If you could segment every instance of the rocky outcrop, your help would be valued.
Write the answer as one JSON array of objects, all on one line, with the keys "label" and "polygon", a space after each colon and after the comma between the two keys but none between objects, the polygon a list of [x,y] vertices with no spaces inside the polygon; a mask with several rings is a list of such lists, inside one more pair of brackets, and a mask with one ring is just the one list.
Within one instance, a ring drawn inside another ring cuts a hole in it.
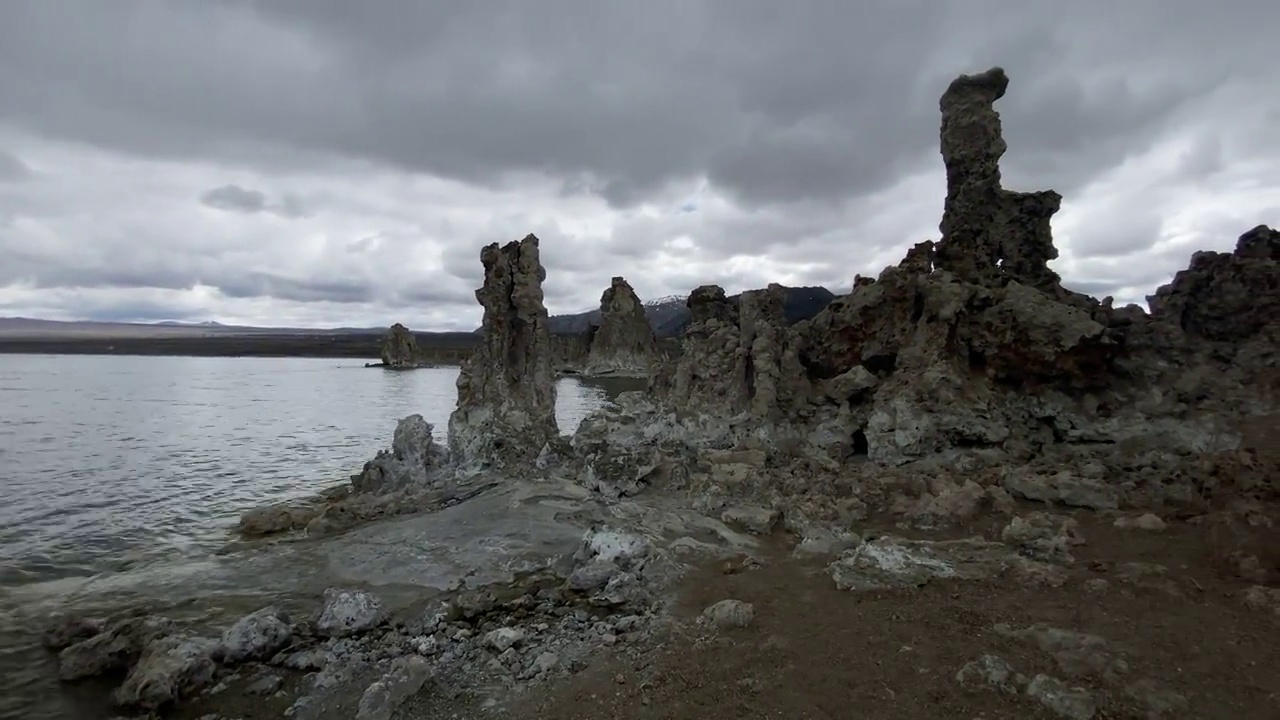
[{"label": "rocky outcrop", "polygon": [[414,485],[425,486],[431,481],[431,476],[445,464],[446,452],[435,442],[433,426],[418,413],[399,420],[394,433],[391,448],[379,451],[373,459],[365,463],[362,472],[352,478],[352,485],[355,492],[380,494],[400,490]]},{"label": "rocky outcrop", "polygon": [[532,462],[544,448],[560,439],[555,416],[555,381],[542,285],[546,274],[539,258],[539,239],[532,234],[502,247],[495,243],[485,247],[481,254],[485,281],[475,294],[483,309],[483,341],[462,366],[457,382],[458,404],[449,421],[449,444],[452,461],[465,465],[485,465]]},{"label": "rocky outcrop", "polygon": [[395,323],[388,331],[383,342],[380,355],[383,366],[395,369],[403,369],[414,368],[419,365],[419,352],[415,336],[408,328],[399,323]]},{"label": "rocky outcrop", "polygon": [[1050,218],[1059,209],[1062,197],[1054,191],[1024,193],[1002,189],[999,161],[1007,149],[995,103],[1005,94],[1010,80],[1001,68],[993,68],[981,74],[961,76],[952,82],[941,98],[941,150],[946,169],[948,192],[941,226],[942,240],[937,244],[936,265],[968,282],[985,283],[1002,275],[1041,290],[1051,291],[1058,286],[1059,278],[1046,264],[1058,256],[1050,232]]},{"label": "rocky outcrop", "polygon": [[632,288],[623,277],[614,277],[609,288],[602,294],[600,307],[601,317],[600,323],[591,336],[589,353],[584,373],[590,375],[611,375],[643,377],[649,375],[657,353],[655,335],[646,317],[644,307]]}]

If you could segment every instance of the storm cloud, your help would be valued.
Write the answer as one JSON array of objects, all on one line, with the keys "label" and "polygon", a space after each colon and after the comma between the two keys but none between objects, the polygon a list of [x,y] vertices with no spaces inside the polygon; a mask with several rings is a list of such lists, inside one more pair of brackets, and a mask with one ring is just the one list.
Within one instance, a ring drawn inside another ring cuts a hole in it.
[{"label": "storm cloud", "polygon": [[875,274],[913,243],[936,235],[945,187],[937,143],[939,95],[953,76],[1001,64],[1013,80],[999,105],[1010,149],[1003,166],[1006,187],[1025,190],[1055,188],[1067,198],[1054,226],[1063,256],[1054,264],[1069,286],[1137,302],[1202,248],[1229,249],[1240,231],[1280,219],[1280,81],[1269,30],[1280,22],[1280,6],[1260,0],[1231,0],[1212,6],[1190,0],[1134,0],[1128,3],[877,0],[860,3],[673,0],[633,3],[406,0],[195,0],[191,2],[63,0],[0,7],[0,314],[120,318],[121,309],[173,307],[173,316],[258,324],[383,325],[399,320],[424,329],[474,328],[480,246],[537,233],[542,239],[552,311],[592,307],[612,275],[624,273],[644,298],[685,292],[703,282],[722,282],[731,292],[773,281],[847,288],[855,274]]}]

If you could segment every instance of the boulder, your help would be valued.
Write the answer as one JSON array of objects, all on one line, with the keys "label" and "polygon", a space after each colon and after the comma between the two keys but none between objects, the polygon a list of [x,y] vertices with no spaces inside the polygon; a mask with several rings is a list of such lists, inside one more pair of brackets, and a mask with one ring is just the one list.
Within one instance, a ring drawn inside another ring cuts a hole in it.
[{"label": "boulder", "polygon": [[122,706],[152,711],[162,709],[184,698],[190,697],[212,684],[217,668],[212,656],[218,645],[213,639],[180,635],[173,635],[154,640],[148,644],[139,660],[115,695],[116,702]]},{"label": "boulder", "polygon": [[325,603],[316,621],[316,631],[323,636],[345,636],[359,634],[370,630],[384,623],[388,618],[388,614],[383,604],[375,595],[359,590],[342,590],[330,588],[324,592]]},{"label": "boulder", "polygon": [[278,607],[270,606],[254,612],[240,619],[224,633],[217,654],[224,662],[237,663],[271,657],[288,645],[292,635],[292,629],[285,614]]}]

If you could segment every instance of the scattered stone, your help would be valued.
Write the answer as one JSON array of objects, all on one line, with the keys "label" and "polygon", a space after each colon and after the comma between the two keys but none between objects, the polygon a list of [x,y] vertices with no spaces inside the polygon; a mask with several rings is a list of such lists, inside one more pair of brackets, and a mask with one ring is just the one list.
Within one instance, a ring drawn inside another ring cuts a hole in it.
[{"label": "scattered stone", "polygon": [[1015,516],[1001,532],[1001,540],[1005,543],[1016,547],[1020,553],[1033,559],[1052,563],[1069,564],[1074,561],[1069,549],[1084,542],[1077,532],[1078,524],[1074,519],[1057,517],[1043,513],[1033,513],[1026,516]]},{"label": "scattered stone", "polygon": [[607,559],[596,558],[574,569],[565,583],[569,589],[580,592],[588,592],[605,587],[609,582],[620,570],[614,561]]},{"label": "scattered stone", "polygon": [[319,671],[324,669],[329,661],[329,655],[316,647],[284,655],[279,655],[272,659],[272,664],[299,671]]},{"label": "scattered stone", "polygon": [[271,656],[287,646],[292,636],[292,631],[286,615],[277,607],[269,606],[243,617],[224,633],[216,654],[225,662],[239,663]]},{"label": "scattered stone", "polygon": [[1280,616],[1280,588],[1276,588],[1261,586],[1253,586],[1244,591],[1243,598],[1247,607],[1256,610],[1270,610],[1275,616]]},{"label": "scattered stone", "polygon": [[540,675],[552,672],[560,665],[560,658],[553,652],[548,651],[539,654],[533,662],[530,669],[534,673]]},{"label": "scattered stone", "polygon": [[751,624],[754,616],[754,609],[752,604],[734,599],[726,599],[718,602],[705,609],[702,615],[716,630],[723,630],[735,628],[744,628]]},{"label": "scattered stone", "polygon": [[1096,712],[1096,704],[1091,694],[1083,688],[1068,686],[1060,680],[1043,674],[1037,674],[1026,687],[1026,693],[1054,713],[1069,720],[1090,720]]},{"label": "scattered stone", "polygon": [[387,620],[387,612],[381,601],[370,593],[358,590],[342,590],[330,588],[324,592],[325,604],[316,621],[316,632],[326,636],[345,636],[363,633],[376,627]]}]

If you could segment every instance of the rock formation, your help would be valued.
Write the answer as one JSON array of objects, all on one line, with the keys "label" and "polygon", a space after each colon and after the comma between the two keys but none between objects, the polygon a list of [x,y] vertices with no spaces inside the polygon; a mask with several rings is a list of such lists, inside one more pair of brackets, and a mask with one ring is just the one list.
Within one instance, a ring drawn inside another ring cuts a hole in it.
[{"label": "rock formation", "polygon": [[547,444],[560,440],[555,415],[555,381],[542,285],[546,275],[539,258],[539,239],[531,234],[523,239],[500,246],[496,243],[486,246],[481,253],[485,281],[475,294],[483,309],[483,341],[463,364],[457,382],[458,404],[449,421],[449,447],[453,462],[465,465],[486,465],[513,462],[532,462]]},{"label": "rock formation", "polygon": [[434,441],[434,427],[419,414],[414,414],[399,421],[395,430],[390,450],[380,450],[372,460],[365,463],[361,473],[352,478],[353,492],[380,494],[400,490],[414,485],[423,486],[429,483],[432,475],[445,463],[445,451]]},{"label": "rock formation", "polygon": [[590,375],[611,375],[645,377],[649,374],[657,352],[654,332],[646,317],[644,307],[632,288],[623,277],[614,277],[609,288],[602,294],[600,308],[601,318],[599,326],[591,337],[589,353],[584,373]]},{"label": "rock formation", "polygon": [[1009,80],[1003,69],[994,68],[978,75],[961,76],[951,83],[941,99],[941,149],[946,168],[948,192],[941,226],[942,238],[936,249],[938,267],[955,273],[961,280],[982,283],[1003,275],[1044,291],[1057,287],[1059,277],[1046,264],[1058,256],[1050,233],[1050,218],[1060,208],[1061,196],[1052,191],[1025,193],[1003,190],[998,162],[1008,148],[1001,134],[1001,122],[993,104],[1006,93]]},{"label": "rock formation", "polygon": [[384,339],[381,351],[381,359],[383,366],[396,369],[404,369],[417,367],[419,363],[419,354],[415,336],[410,330],[400,323],[395,323],[389,329]]}]

